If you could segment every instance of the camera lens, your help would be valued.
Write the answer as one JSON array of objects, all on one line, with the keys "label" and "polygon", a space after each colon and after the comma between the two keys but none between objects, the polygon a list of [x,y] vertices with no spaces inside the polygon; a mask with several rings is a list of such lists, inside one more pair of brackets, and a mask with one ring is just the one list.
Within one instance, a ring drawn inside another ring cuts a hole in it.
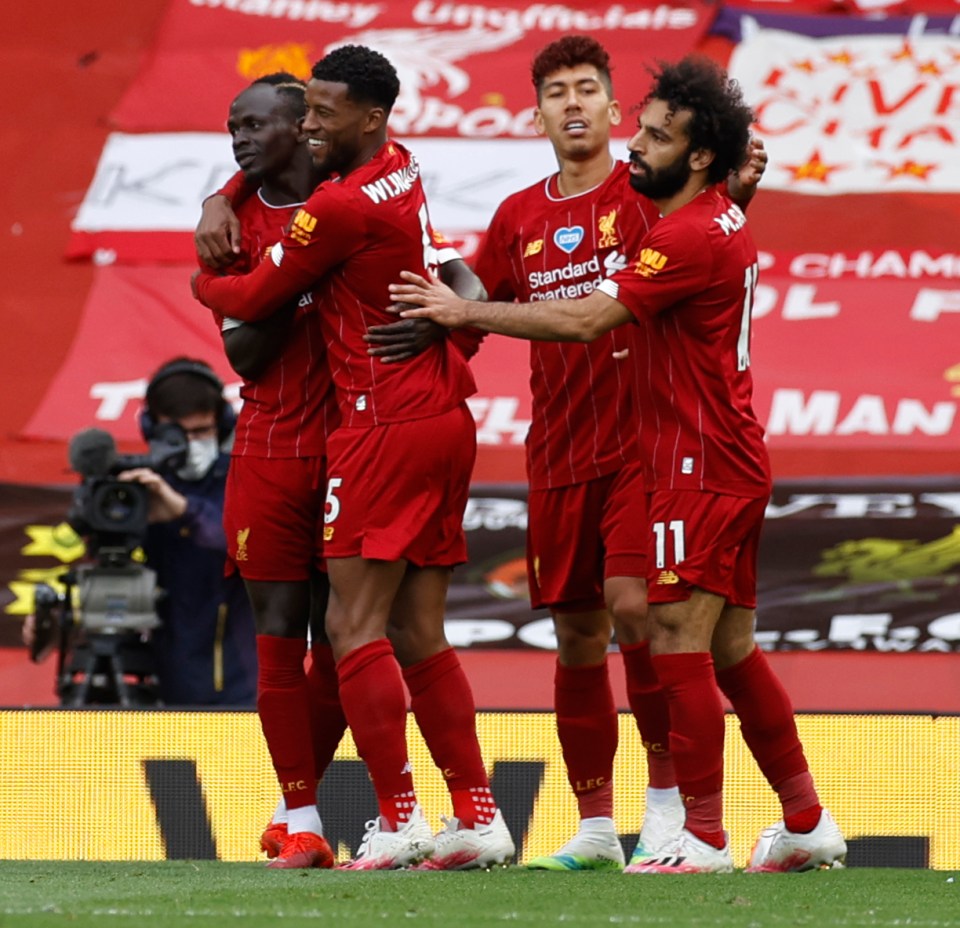
[{"label": "camera lens", "polygon": [[92,530],[103,533],[138,534],[145,530],[147,522],[148,506],[148,494],[146,488],[136,483],[129,483],[108,479],[97,484],[92,493],[86,513],[86,520]]},{"label": "camera lens", "polygon": [[99,500],[99,511],[105,522],[118,525],[128,525],[138,515],[141,499],[137,494],[131,492],[129,488],[113,485],[104,492]]}]

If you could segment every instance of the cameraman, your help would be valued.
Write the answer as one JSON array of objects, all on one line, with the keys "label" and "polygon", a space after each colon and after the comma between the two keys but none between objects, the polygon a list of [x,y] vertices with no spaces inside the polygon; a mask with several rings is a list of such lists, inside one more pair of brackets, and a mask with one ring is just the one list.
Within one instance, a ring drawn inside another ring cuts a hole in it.
[{"label": "cameraman", "polygon": [[223,384],[205,362],[180,356],[158,368],[147,387],[140,425],[144,439],[149,442],[157,425],[170,421],[182,427],[188,441],[187,463],[166,477],[144,467],[120,473],[118,479],[137,481],[150,490],[149,526],[144,546],[147,565],[157,572],[158,585],[165,591],[156,608],[162,624],[153,633],[162,701],[168,705],[254,705],[256,693],[256,650],[252,611],[239,575],[224,577],[226,542],[222,523],[224,494],[229,454],[220,448],[231,439],[236,417],[223,395]]},{"label": "cameraman", "polygon": [[[153,630],[147,645],[159,680],[159,699],[167,706],[253,706],[256,694],[256,645],[252,612],[240,575],[224,576],[226,544],[222,522],[224,494],[229,456],[221,447],[232,438],[236,415],[223,396],[223,384],[205,362],[180,356],[162,365],[149,381],[139,423],[144,440],[149,443],[157,437],[158,426],[171,422],[181,428],[187,441],[186,461],[171,473],[160,473],[145,466],[119,472],[117,480],[141,483],[148,491],[148,525],[142,545],[148,566],[155,572],[160,595],[155,609],[161,624]],[[29,615],[23,629],[24,642],[31,647],[37,639],[36,617]]]}]

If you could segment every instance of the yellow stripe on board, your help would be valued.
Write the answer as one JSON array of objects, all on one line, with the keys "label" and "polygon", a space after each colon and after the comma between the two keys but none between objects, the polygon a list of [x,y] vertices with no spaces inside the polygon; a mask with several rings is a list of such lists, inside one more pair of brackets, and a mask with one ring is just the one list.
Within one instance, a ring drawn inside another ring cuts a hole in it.
[{"label": "yellow stripe on board", "polygon": [[[203,856],[192,847],[207,847],[224,861],[257,860],[259,836],[277,801],[278,791],[255,713],[222,713],[0,710],[0,859],[158,860],[170,856]],[[866,837],[928,839],[930,866],[940,869],[960,869],[960,815],[957,811],[957,784],[960,780],[960,719],[951,717],[872,715],[801,715],[797,723],[823,803],[829,807],[849,840]],[[478,716],[478,731],[488,767],[503,786],[500,803],[522,817],[523,859],[555,851],[577,828],[576,806],[566,780],[552,713],[486,712]],[[730,832],[735,863],[743,866],[760,829],[780,818],[779,806],[742,741],[735,717],[727,716],[725,825]],[[616,823],[621,834],[637,833],[642,821],[646,773],[644,757],[632,717],[620,715],[621,746],[615,769]],[[410,716],[408,735],[419,798],[436,830],[442,814],[451,814],[446,789]],[[362,834],[363,821],[375,815],[367,793],[336,797],[336,804]],[[335,763],[358,760],[349,734],[338,751]],[[190,844],[194,835],[212,835],[212,843]],[[510,771],[527,776],[526,786],[509,778]],[[352,850],[341,843],[341,858]],[[53,800],[38,804],[38,794]]]}]

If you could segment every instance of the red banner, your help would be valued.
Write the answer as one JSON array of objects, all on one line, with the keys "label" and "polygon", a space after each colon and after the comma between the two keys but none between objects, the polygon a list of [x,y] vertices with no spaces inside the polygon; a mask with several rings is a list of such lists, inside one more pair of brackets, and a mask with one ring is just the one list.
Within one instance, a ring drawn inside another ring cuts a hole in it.
[{"label": "red banner", "polygon": [[763,253],[754,319],[753,361],[756,412],[766,429],[771,449],[873,450],[894,447],[907,451],[960,451],[960,424],[957,413],[960,397],[960,254],[889,249],[883,251],[782,253]]},{"label": "red banner", "polygon": [[129,89],[113,114],[116,125],[126,131],[222,131],[228,102],[255,77],[283,69],[306,79],[313,63],[334,47],[352,43],[373,47],[386,55],[398,70],[402,91],[390,121],[397,136],[530,137],[533,93],[529,78],[530,61],[542,46],[570,32],[593,34],[612,54],[619,98],[632,103],[642,98],[649,81],[643,62],[680,57],[694,47],[711,23],[713,9],[701,0],[690,0],[670,5],[653,0],[620,3],[532,3],[504,0],[493,4],[418,0],[408,3],[324,2],[320,0],[172,0],[149,63]]},{"label": "red banner", "polygon": [[[226,362],[219,334],[208,312],[193,300],[188,286],[192,265],[148,269],[116,266],[99,269],[71,348],[20,437],[65,440],[84,428],[95,426],[108,430],[119,441],[139,441],[137,417],[150,373],[170,357],[185,355],[206,359],[225,382],[229,399],[238,401],[240,381]],[[475,479],[523,481],[523,442],[530,419],[528,344],[521,341],[491,336],[472,363],[479,390],[468,402],[477,421],[479,451]]]},{"label": "red banner", "polygon": [[[764,252],[755,308],[753,346],[756,412],[767,430],[771,451],[872,451],[894,447],[902,451],[960,453],[960,253],[887,249],[874,251]],[[191,299],[188,283],[191,267],[185,265],[147,269],[116,266],[100,268],[72,348],[24,432],[27,437],[64,439],[83,428],[98,424],[122,439],[136,438],[135,414],[149,373],[162,361],[179,353],[208,358],[235,394],[239,384],[224,360],[219,336],[206,311]],[[472,363],[480,390],[470,403],[477,422],[481,459],[477,478],[523,481],[522,443],[530,416],[528,345],[523,341],[491,336]]]},{"label": "red banner", "polygon": [[[147,60],[112,115],[115,126],[74,224],[70,255],[92,259],[100,266],[73,345],[38,405],[31,393],[16,435],[59,440],[93,423],[135,438],[133,411],[148,372],[171,354],[194,353],[213,361],[233,388],[215,332],[192,303],[186,286],[199,201],[234,169],[223,119],[230,99],[254,76],[283,67],[302,75],[330,46],[354,41],[379,47],[397,65],[405,89],[392,121],[394,132],[412,145],[422,165],[433,221],[470,255],[499,201],[556,168],[548,142],[531,138],[529,62],[542,45],[573,30],[596,35],[611,52],[617,94],[626,107],[642,97],[646,87],[645,60],[676,58],[700,44],[706,30],[729,45],[723,57],[757,109],[772,161],[748,217],[759,247],[766,252],[757,302],[754,349],[755,400],[779,474],[945,473],[960,450],[958,431],[960,256],[948,250],[960,221],[960,175],[955,154],[960,50],[954,0],[890,5],[861,0],[858,16],[808,15],[837,9],[818,0],[751,0],[741,8],[721,5],[593,2],[590,6],[507,2],[326,3],[319,0],[171,0]],[[475,363],[481,391],[472,403],[481,443],[478,480],[523,479],[521,430],[529,416],[526,345],[499,339],[483,349]],[[879,8],[911,16],[864,15]],[[615,139],[614,153],[625,154],[625,139]]]}]

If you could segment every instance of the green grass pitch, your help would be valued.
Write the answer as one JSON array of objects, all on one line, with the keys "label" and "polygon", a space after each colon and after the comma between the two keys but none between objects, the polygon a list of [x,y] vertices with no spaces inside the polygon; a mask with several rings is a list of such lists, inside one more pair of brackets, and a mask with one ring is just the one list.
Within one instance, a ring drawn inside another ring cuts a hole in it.
[{"label": "green grass pitch", "polygon": [[786,875],[643,876],[615,874],[531,872],[515,867],[487,872],[449,873],[419,872],[270,871],[259,864],[178,861],[153,863],[0,861],[0,926],[96,926],[100,928],[131,928],[249,926],[376,926],[419,925],[452,928],[488,926],[664,926],[668,928],[778,928],[782,926],[892,926],[912,928],[960,927],[960,874],[925,870],[857,869]]}]

